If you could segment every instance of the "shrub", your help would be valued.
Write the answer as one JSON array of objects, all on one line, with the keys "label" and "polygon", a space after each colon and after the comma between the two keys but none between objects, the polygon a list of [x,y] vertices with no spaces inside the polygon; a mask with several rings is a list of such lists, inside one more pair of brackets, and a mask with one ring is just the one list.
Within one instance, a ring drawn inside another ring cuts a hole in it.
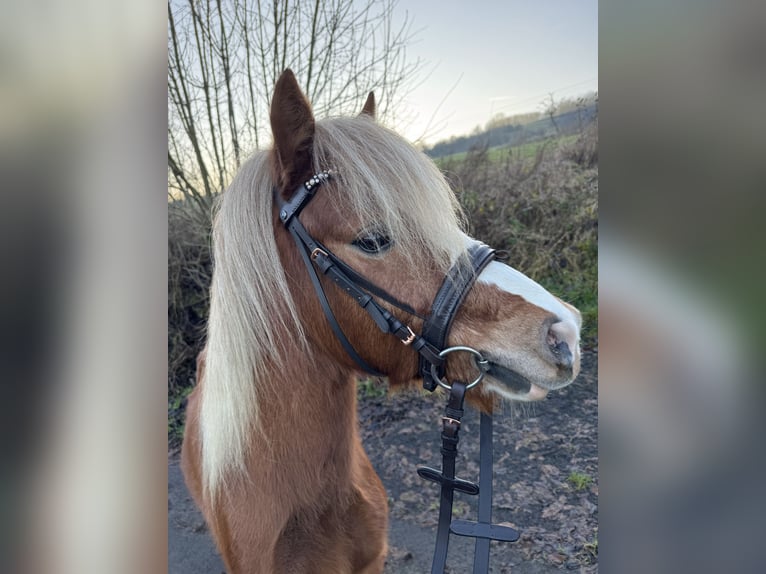
[{"label": "shrub", "polygon": [[181,435],[185,398],[195,381],[195,360],[204,343],[205,324],[208,312],[208,293],[212,270],[210,243],[210,210],[188,200],[175,200],[168,203],[168,392],[169,440],[172,444],[179,441]]},{"label": "shrub", "polygon": [[531,157],[520,148],[489,151],[486,147],[473,149],[461,160],[445,160],[441,165],[467,214],[473,235],[506,254],[509,263],[581,310],[584,318],[583,336],[586,345],[594,344],[597,336],[597,297],[598,179],[597,158],[598,136],[595,127],[585,130],[575,138],[562,138],[561,143],[551,141],[539,146]]}]

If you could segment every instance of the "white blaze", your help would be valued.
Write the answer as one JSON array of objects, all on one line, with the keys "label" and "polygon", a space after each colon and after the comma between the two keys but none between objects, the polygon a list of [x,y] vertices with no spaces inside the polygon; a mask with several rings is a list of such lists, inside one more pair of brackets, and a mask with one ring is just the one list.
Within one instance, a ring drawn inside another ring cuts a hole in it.
[{"label": "white blaze", "polygon": [[492,261],[481,273],[478,278],[478,282],[493,285],[509,293],[520,296],[528,302],[552,313],[562,321],[574,325],[576,330],[577,322],[572,312],[550,293],[533,280],[509,266],[497,261]]}]

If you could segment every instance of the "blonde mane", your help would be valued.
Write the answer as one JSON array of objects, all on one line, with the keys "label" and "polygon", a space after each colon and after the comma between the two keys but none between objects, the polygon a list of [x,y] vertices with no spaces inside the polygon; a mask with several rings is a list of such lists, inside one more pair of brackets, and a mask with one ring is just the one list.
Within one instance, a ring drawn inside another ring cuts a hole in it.
[{"label": "blonde mane", "polygon": [[[200,409],[203,487],[212,501],[229,472],[243,470],[249,445],[259,428],[259,398],[283,359],[279,333],[291,332],[308,353],[306,341],[278,254],[272,223],[273,196],[268,151],[258,152],[244,164],[226,192],[222,194],[214,222],[214,262],[204,376]],[[315,171],[330,168],[334,173],[334,184],[326,187],[331,202],[341,204],[364,224],[384,227],[404,254],[429,258],[443,271],[465,250],[461,213],[456,198],[433,162],[392,131],[364,116],[356,118],[333,118],[316,122],[313,153]]]}]

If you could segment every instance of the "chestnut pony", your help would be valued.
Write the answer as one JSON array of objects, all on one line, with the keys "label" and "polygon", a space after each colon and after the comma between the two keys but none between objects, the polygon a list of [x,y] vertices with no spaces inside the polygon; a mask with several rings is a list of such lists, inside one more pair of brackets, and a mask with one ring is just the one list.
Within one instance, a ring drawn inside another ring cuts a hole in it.
[{"label": "chestnut pony", "polygon": [[[277,193],[284,202],[312,175],[331,168],[333,173],[299,217],[307,232],[361,275],[425,317],[449,267],[465,252],[470,240],[461,230],[460,209],[442,174],[428,158],[395,133],[376,123],[374,95],[370,94],[359,117],[314,120],[311,108],[289,69],[278,79],[270,106],[274,149],[254,154],[241,169],[221,199],[214,223],[214,267],[206,348],[198,361],[198,385],[189,398],[182,464],[187,485],[205,517],[229,573],[381,573],[387,551],[387,496],[363,448],[358,431],[355,378],[359,369],[336,338],[323,312],[295,243],[279,220]],[[494,260],[482,271],[458,311],[446,342],[450,345],[467,345],[480,351],[494,365],[481,384],[467,392],[469,402],[488,412],[498,399],[531,401],[570,383],[579,371],[580,313],[513,269]],[[379,331],[363,308],[323,276],[323,287],[338,323],[363,361],[387,376],[392,387],[405,386],[418,376],[418,353],[398,339]],[[472,380],[477,368],[467,353],[453,353],[445,364],[448,379]],[[379,300],[379,304],[419,333],[423,321]]]}]

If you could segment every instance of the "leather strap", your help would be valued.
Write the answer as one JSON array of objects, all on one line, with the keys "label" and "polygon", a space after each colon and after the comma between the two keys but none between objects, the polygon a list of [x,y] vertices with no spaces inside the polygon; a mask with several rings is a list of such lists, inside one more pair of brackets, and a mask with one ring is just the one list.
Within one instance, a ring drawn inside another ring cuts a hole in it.
[{"label": "leather strap", "polygon": [[[316,176],[297,190],[289,202],[281,202],[279,217],[292,236],[301,255],[324,313],[336,337],[346,352],[362,370],[375,376],[385,375],[368,364],[356,351],[346,336],[336,319],[320,281],[316,268],[331,279],[345,292],[356,300],[357,304],[364,309],[382,332],[394,335],[404,343],[410,346],[431,364],[442,365],[445,360],[438,355],[440,351],[421,336],[415,334],[409,326],[403,323],[373,299],[374,295],[409,314],[422,318],[408,305],[401,302],[381,288],[365,279],[318,241],[314,240],[301,223],[298,215],[313,197],[317,187],[329,178],[329,173],[324,171],[324,177]],[[275,189],[275,201],[281,201]]]},{"label": "leather strap", "polygon": [[441,450],[442,458],[442,468],[441,472],[425,467],[418,468],[418,473],[421,477],[441,484],[439,518],[436,541],[432,566],[431,574],[443,574],[446,563],[449,541],[450,527],[452,516],[454,493],[456,489],[471,494],[479,493],[479,487],[473,483],[455,478],[455,465],[466,387],[465,383],[458,381],[453,381],[451,387],[448,405],[450,416],[442,417],[442,446]]},{"label": "leather strap", "polygon": [[333,253],[328,251],[329,256],[338,267],[355,283],[379,298],[387,302],[411,315],[424,321],[425,317],[420,314],[407,304],[397,299],[387,292],[357,273],[354,269],[349,266],[343,261],[337,258]]},{"label": "leather strap", "polygon": [[295,219],[292,220],[293,225],[288,225],[288,229],[294,238],[297,246],[305,265],[324,313],[326,317],[330,318],[329,323],[336,337],[339,341],[348,355],[353,359],[362,370],[374,376],[384,376],[379,372],[368,364],[359,356],[334,317],[333,313],[323,289],[318,275],[311,262],[311,256],[307,246],[302,241],[294,223],[299,220]]},{"label": "leather strap", "polygon": [[[480,487],[481,493],[478,504],[477,526],[482,526],[487,529],[491,529],[492,475],[493,458],[492,431],[492,417],[482,412],[480,418]],[[481,536],[482,532],[478,531],[473,535],[477,537],[475,545],[474,566],[474,573],[485,573],[489,571],[489,563],[490,537]],[[452,524],[450,528],[454,531],[456,525]]]},{"label": "leather strap", "polygon": [[[480,490],[477,522],[461,521],[453,521],[451,525],[451,532],[466,536],[476,537],[473,574],[485,574],[489,572],[490,539],[511,542],[518,540],[520,533],[511,527],[492,524],[492,469],[493,465],[492,416],[482,411],[480,421]],[[461,526],[466,527],[467,532],[458,532]]]},{"label": "leather strap", "polygon": [[[447,338],[458,309],[462,303],[481,272],[494,258],[495,251],[480,241],[475,241],[468,247],[467,257],[460,260],[452,266],[445,278],[434,300],[431,310],[423,326],[422,335],[434,348],[445,349]],[[423,387],[432,392],[438,384],[431,374],[431,365],[436,363],[421,355],[419,362],[419,372],[423,379]],[[440,378],[444,376],[444,370],[443,365],[437,365],[437,372]]]},{"label": "leather strap", "polygon": [[315,175],[296,190],[290,200],[286,202],[282,202],[276,189],[274,191],[274,196],[275,200],[280,202],[280,219],[286,227],[293,217],[297,217],[314,196],[319,186],[329,180],[332,173],[328,170],[319,173]]},{"label": "leather strap", "polygon": [[[442,422],[442,471],[422,466],[417,471],[422,478],[441,484],[439,518],[431,574],[444,574],[450,534],[476,538],[473,574],[487,574],[489,570],[489,541],[494,540],[510,542],[518,540],[519,532],[509,527],[491,523],[492,485],[492,468],[493,464],[492,443],[492,416],[485,413],[481,413],[480,434],[480,485],[455,477],[455,462],[463,409],[462,403],[465,395],[465,384],[461,382],[453,382],[449,400]],[[455,490],[469,494],[479,496],[478,522],[451,518]]]}]

